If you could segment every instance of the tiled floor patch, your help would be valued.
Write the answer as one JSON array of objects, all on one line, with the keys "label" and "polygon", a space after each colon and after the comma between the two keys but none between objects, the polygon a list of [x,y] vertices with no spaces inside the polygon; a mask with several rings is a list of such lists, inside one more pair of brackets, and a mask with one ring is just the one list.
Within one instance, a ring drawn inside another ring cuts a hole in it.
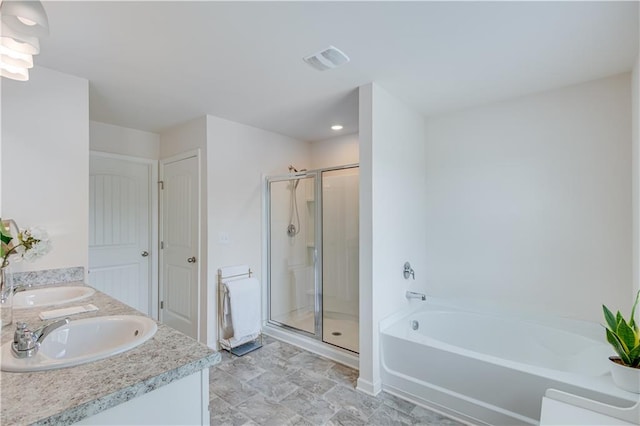
[{"label": "tiled floor patch", "polygon": [[274,426],[313,426],[317,425],[338,426],[371,425],[375,426],[410,425],[437,425],[462,426],[457,422],[391,395],[382,392],[378,397],[372,397],[355,390],[357,371],[275,339],[266,338],[264,347],[249,354],[238,358],[223,351],[223,362],[211,369],[210,378],[210,409],[212,426],[230,425],[235,426],[255,425]]}]

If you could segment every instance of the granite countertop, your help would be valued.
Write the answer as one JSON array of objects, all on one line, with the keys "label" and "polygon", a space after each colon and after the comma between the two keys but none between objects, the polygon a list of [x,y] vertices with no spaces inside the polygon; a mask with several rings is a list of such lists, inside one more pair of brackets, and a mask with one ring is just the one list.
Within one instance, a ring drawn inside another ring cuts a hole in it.
[{"label": "granite countertop", "polygon": [[[158,324],[158,330],[150,340],[131,350],[105,359],[73,367],[38,372],[20,373],[0,372],[0,425],[22,424],[55,425],[70,424],[137,397],[178,379],[185,377],[220,362],[220,354],[191,338],[163,324]],[[71,316],[72,320],[84,318],[111,315],[144,315],[132,308],[96,290],[94,296],[59,307],[91,304],[98,306],[99,311]],[[40,311],[59,308],[57,306],[14,310],[13,324],[2,329],[1,344],[12,341],[16,321],[25,321],[31,327],[35,328],[45,323],[38,318]],[[84,285],[80,282],[67,285]]]}]

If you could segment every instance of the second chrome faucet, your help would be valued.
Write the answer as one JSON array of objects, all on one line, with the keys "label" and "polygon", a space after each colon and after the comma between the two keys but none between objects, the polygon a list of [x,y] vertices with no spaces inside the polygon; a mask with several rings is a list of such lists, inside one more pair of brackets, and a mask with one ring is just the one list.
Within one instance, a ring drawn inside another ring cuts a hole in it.
[{"label": "second chrome faucet", "polygon": [[419,293],[411,291],[406,291],[405,297],[408,299],[418,299],[424,301],[426,300],[426,295],[423,293]]}]

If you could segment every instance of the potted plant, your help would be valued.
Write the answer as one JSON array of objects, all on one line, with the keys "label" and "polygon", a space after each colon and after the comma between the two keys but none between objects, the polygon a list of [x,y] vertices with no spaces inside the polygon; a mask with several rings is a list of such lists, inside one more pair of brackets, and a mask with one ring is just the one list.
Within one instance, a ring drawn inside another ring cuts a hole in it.
[{"label": "potted plant", "polygon": [[615,315],[603,304],[604,316],[607,324],[606,329],[606,335],[607,341],[611,344],[618,356],[613,356],[609,358],[612,362],[611,367],[612,376],[615,384],[619,387],[625,390],[636,393],[640,393],[640,333],[638,325],[635,320],[635,311],[640,298],[640,290],[636,296],[632,309],[630,318],[627,322],[619,311]]},{"label": "potted plant", "polygon": [[18,261],[23,260],[31,261],[47,253],[51,248],[49,238],[46,232],[38,228],[33,228],[20,230],[14,220],[0,219],[0,327],[6,326],[12,323],[12,305],[14,289],[12,284],[11,275],[8,271],[10,261]]}]

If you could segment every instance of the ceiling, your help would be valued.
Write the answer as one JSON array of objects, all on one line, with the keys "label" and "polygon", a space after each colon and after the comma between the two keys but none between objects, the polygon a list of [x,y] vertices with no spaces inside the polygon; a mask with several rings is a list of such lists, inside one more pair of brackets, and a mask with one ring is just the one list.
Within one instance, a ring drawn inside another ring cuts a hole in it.
[{"label": "ceiling", "polygon": [[[372,81],[420,111],[425,116],[582,82],[631,70],[638,54],[638,2],[308,2],[189,2],[43,1],[50,23],[50,35],[41,40],[42,52],[35,60],[36,64],[90,80],[90,117],[94,120],[157,133],[206,113],[307,141],[321,140],[337,135],[328,127],[336,123],[344,124],[343,134],[356,132],[358,124],[357,87]],[[302,58],[325,48],[332,44],[345,52],[352,60],[341,68],[320,72],[303,63]]]}]

